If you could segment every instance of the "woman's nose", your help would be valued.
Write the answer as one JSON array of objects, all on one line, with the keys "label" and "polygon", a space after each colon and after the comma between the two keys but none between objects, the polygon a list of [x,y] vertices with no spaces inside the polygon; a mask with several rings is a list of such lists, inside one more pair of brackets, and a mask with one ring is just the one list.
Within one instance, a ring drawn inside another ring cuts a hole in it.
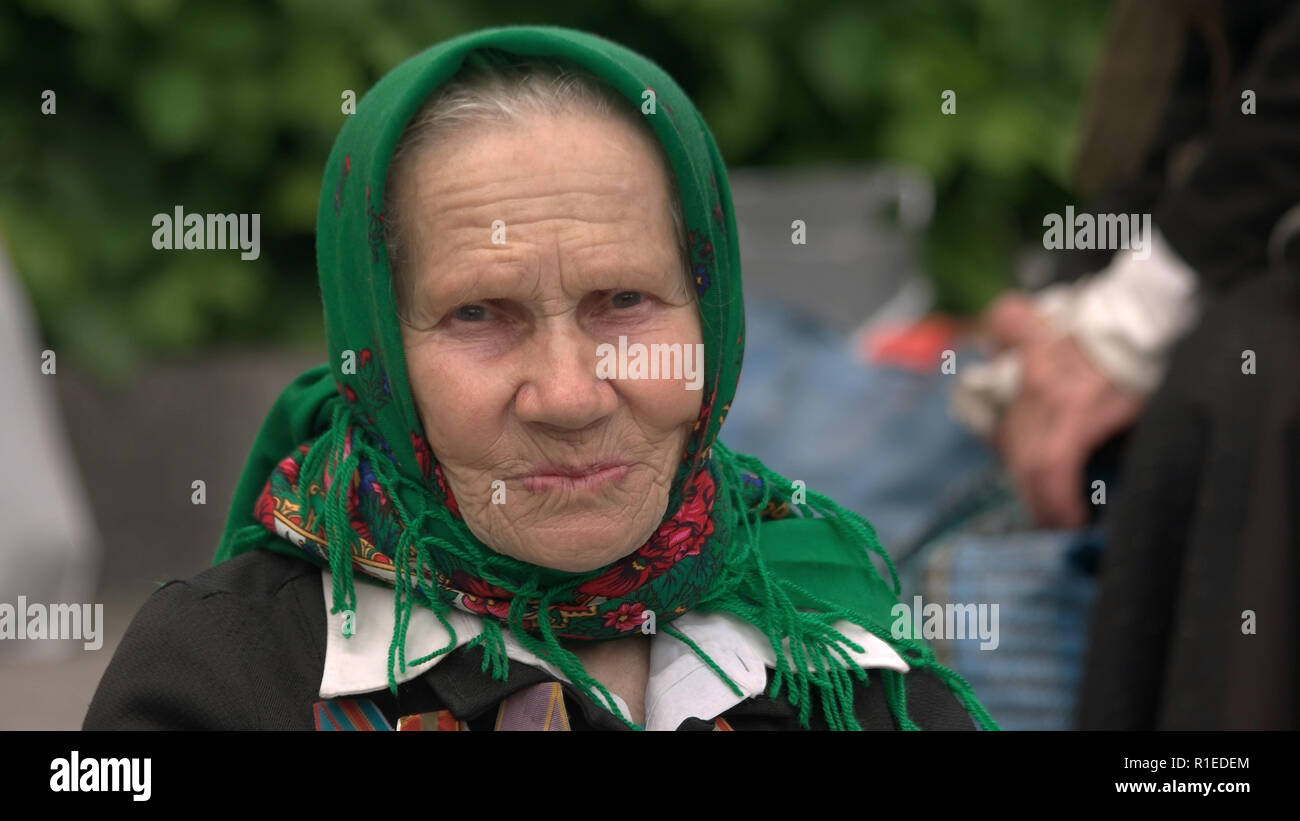
[{"label": "woman's nose", "polygon": [[618,398],[611,384],[597,376],[596,344],[576,326],[541,328],[536,344],[528,346],[525,377],[516,395],[516,412],[521,420],[568,430],[584,429],[612,413],[617,407]]}]

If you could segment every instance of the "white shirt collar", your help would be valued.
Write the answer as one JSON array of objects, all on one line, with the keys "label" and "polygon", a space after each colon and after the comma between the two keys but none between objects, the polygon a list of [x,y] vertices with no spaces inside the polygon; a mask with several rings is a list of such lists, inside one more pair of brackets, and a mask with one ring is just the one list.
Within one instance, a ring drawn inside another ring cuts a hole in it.
[{"label": "white shirt collar", "polygon": [[[767,685],[767,669],[775,666],[775,653],[764,635],[755,627],[728,614],[686,612],[671,623],[675,629],[695,642],[742,691],[740,697],[684,643],[662,631],[651,636],[650,674],[645,695],[646,730],[674,730],[689,716],[710,720],[743,701],[763,693]],[[344,614],[328,614],[333,588],[329,570],[321,571],[327,611],[327,645],[320,697],[329,699],[381,690],[388,686],[386,666],[395,624],[392,590],[363,582],[355,585],[354,635],[350,640],[343,637]],[[854,624],[841,621],[833,626],[864,650],[849,653],[859,666],[908,672],[908,664],[885,642]],[[406,635],[407,660],[416,659],[448,645],[450,634],[432,611],[418,606],[412,612]],[[507,630],[502,632],[508,658],[543,669],[560,680],[568,680],[560,671],[523,647]],[[456,647],[463,646],[482,632],[480,617],[452,609],[446,619],[455,631]],[[448,655],[444,653],[422,663],[394,673],[398,684],[424,674]],[[615,694],[618,707],[627,715],[627,704]]]}]

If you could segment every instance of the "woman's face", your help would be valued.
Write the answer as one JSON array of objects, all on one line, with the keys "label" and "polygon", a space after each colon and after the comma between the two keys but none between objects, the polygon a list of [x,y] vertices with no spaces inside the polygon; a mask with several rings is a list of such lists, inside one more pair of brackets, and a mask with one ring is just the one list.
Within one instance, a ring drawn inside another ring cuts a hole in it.
[{"label": "woman's face", "polygon": [[682,351],[703,341],[696,307],[676,246],[664,170],[648,137],[618,119],[538,116],[521,125],[489,126],[456,136],[418,155],[397,193],[406,230],[409,288],[403,336],[410,381],[428,439],[470,530],[493,550],[535,564],[576,573],[598,568],[630,553],[646,542],[665,512],[671,482],[701,405],[701,390],[687,390],[687,378],[604,379],[597,377],[598,345],[677,343]]}]

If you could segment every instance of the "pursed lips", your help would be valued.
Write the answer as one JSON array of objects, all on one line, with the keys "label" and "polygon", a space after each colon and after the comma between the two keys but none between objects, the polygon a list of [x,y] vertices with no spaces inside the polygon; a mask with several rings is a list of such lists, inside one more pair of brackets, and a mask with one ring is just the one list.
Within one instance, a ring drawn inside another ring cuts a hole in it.
[{"label": "pursed lips", "polygon": [[526,489],[535,492],[558,490],[581,491],[595,490],[622,479],[631,471],[631,464],[620,461],[603,461],[586,465],[565,465],[547,464],[539,465],[530,472],[519,477]]}]

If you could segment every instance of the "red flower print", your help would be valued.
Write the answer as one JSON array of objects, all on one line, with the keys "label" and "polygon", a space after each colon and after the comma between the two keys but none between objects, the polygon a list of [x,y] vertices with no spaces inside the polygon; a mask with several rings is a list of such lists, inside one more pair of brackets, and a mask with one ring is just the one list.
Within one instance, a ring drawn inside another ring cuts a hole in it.
[{"label": "red flower print", "polygon": [[434,466],[434,472],[437,484],[439,488],[445,496],[445,502],[450,512],[454,515],[460,517],[458,506],[450,488],[446,482],[441,471],[440,466]]},{"label": "red flower print", "polygon": [[650,579],[655,569],[645,559],[641,558],[638,552],[618,562],[600,576],[585,583],[578,588],[580,592],[614,598],[624,595],[639,588]]},{"label": "red flower print", "polygon": [[268,481],[259,496],[255,504],[254,515],[257,520],[265,527],[274,531],[274,498],[271,489],[271,483]]},{"label": "red flower print", "polygon": [[507,618],[512,596],[510,592],[469,575],[462,571],[452,571],[451,584],[453,589],[462,593],[461,605],[466,609],[479,614],[492,616],[501,619]]},{"label": "red flower print", "polygon": [[625,595],[665,572],[682,559],[699,554],[705,539],[715,531],[711,515],[716,488],[712,475],[706,470],[699,472],[684,493],[683,505],[675,516],[659,528],[642,548],[609,568],[606,572],[579,587],[580,592],[614,598]]},{"label": "red flower print", "polygon": [[645,619],[645,606],[640,603],[624,603],[615,611],[611,611],[604,614],[604,624],[606,628],[613,627],[622,632],[638,629]]},{"label": "red flower print", "polygon": [[706,470],[700,470],[684,495],[683,504],[677,516],[658,529],[649,542],[640,552],[651,564],[654,569],[662,572],[686,557],[698,554],[705,538],[714,532],[714,525],[710,515],[715,496],[716,486],[710,473]]},{"label": "red flower print", "polygon": [[410,434],[411,443],[422,475],[426,480],[429,477],[432,464],[432,453],[425,439],[418,433],[412,431]]},{"label": "red flower print", "polygon": [[296,486],[298,482],[299,470],[299,464],[295,456],[289,456],[284,459],[278,464],[276,469],[280,474],[286,478],[291,486]]}]

